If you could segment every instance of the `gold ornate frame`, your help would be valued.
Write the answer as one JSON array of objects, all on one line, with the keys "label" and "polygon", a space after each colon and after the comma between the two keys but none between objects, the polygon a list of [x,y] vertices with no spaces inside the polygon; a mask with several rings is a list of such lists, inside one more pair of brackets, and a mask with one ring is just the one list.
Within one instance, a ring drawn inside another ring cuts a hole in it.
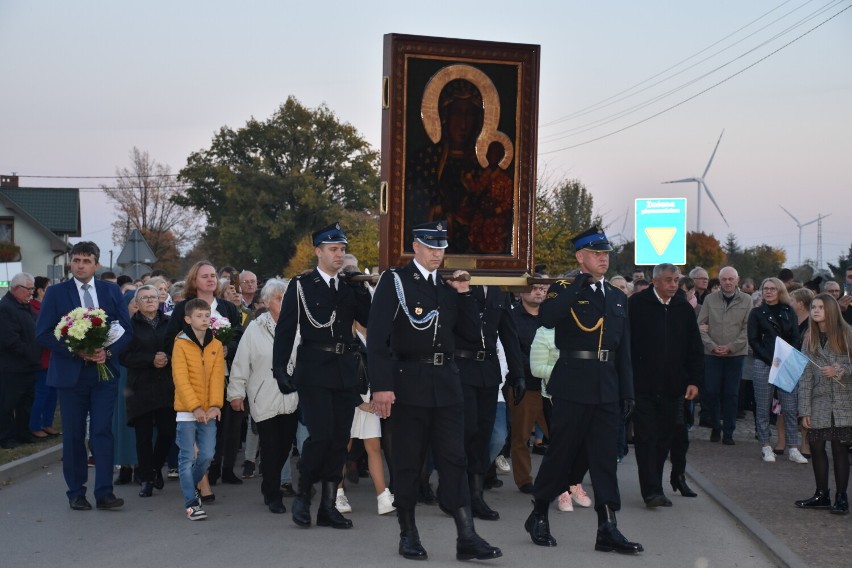
[{"label": "gold ornate frame", "polygon": [[384,39],[384,74],[382,98],[382,144],[380,208],[380,264],[382,269],[407,262],[412,257],[410,227],[424,221],[421,208],[412,207],[414,192],[406,197],[407,170],[420,147],[441,143],[442,131],[439,103],[442,90],[451,81],[462,79],[474,85],[481,95],[482,107],[481,127],[475,142],[475,157],[481,169],[490,166],[486,155],[491,144],[497,141],[505,151],[498,164],[506,179],[511,179],[513,195],[511,242],[507,249],[496,253],[455,252],[449,248],[443,265],[447,268],[463,268],[475,274],[516,274],[533,271],[534,244],[533,239],[538,107],[539,46],[531,45],[387,34]]}]

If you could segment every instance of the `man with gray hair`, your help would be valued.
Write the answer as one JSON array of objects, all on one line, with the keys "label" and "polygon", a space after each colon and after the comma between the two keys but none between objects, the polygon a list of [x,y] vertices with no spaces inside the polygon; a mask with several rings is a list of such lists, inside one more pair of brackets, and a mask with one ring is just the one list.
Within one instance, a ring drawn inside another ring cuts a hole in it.
[{"label": "man with gray hair", "polygon": [[689,272],[688,276],[693,279],[695,287],[695,296],[698,304],[703,304],[704,301],[708,294],[709,274],[704,268],[699,266],[694,268]]},{"label": "man with gray hair", "polygon": [[751,297],[738,288],[739,278],[737,271],[732,266],[726,266],[719,271],[720,290],[709,294],[703,302],[698,318],[699,327],[704,345],[705,363],[704,388],[701,396],[702,411],[708,410],[712,428],[710,442],[722,441],[726,445],[734,445],[733,434],[736,426],[737,404],[743,361],[748,351],[747,328],[748,317],[752,307]]},{"label": "man with gray hair", "polygon": [[[636,404],[634,414],[634,439],[641,492],[647,508],[668,507],[673,503],[664,495],[662,481],[663,469],[672,444],[672,436],[680,419],[681,425],[683,418],[683,401],[696,399],[703,380],[702,342],[693,308],[679,289],[679,269],[671,264],[665,263],[654,266],[652,286],[629,298],[631,353]],[[681,490],[681,479],[672,478],[672,486]]]},{"label": "man with gray hair", "polygon": [[29,431],[29,419],[34,397],[36,374],[40,369],[41,349],[35,341],[35,315],[30,305],[34,289],[34,277],[27,273],[19,273],[14,276],[9,284],[9,290],[0,301],[0,448],[11,449],[17,447],[20,442],[29,443],[36,441]]}]

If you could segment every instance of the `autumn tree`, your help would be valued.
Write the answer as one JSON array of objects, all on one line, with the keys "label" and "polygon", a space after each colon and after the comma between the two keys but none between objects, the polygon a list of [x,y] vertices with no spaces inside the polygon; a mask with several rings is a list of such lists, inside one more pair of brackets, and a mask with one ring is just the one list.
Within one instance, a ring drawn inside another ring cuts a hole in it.
[{"label": "autumn tree", "polygon": [[180,185],[171,172],[168,165],[157,163],[147,152],[134,147],[130,152],[131,167],[117,168],[115,184],[99,186],[114,203],[119,217],[113,224],[113,243],[122,246],[133,229],[139,229],[157,258],[156,267],[164,270],[175,269],[178,251],[191,247],[198,235],[200,223],[196,214],[188,208],[178,204],[171,199],[180,193]]},{"label": "autumn tree", "polygon": [[266,120],[251,119],[240,129],[223,126],[214,136],[209,148],[191,154],[179,177],[188,186],[175,198],[175,202],[193,209],[206,217],[205,242],[216,245],[210,249],[211,260],[219,264],[228,263],[266,275],[279,274],[290,261],[300,240],[317,228],[342,218],[344,210],[365,213],[373,209],[378,186],[378,154],[350,124],[341,122],[327,106],[309,109],[292,96]]},{"label": "autumn tree", "polygon": [[702,232],[687,232],[687,266],[692,267],[700,266],[706,269],[711,276],[715,276],[720,268],[725,264],[726,256],[719,241],[711,234],[706,234]]}]

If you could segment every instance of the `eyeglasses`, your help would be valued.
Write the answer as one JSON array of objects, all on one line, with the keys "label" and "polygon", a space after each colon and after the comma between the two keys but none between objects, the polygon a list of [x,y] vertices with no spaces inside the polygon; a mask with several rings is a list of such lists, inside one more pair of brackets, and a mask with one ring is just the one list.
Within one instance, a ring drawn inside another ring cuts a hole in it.
[{"label": "eyeglasses", "polygon": [[144,302],[151,301],[155,301],[159,300],[159,296],[141,296],[137,298],[137,301]]},{"label": "eyeglasses", "polygon": [[699,280],[706,281],[710,279],[707,277],[696,277],[692,279],[695,280]]},{"label": "eyeglasses", "polygon": [[248,279],[244,280],[241,280],[241,283],[244,284],[253,284],[257,283],[257,280],[255,279]]},{"label": "eyeglasses", "polygon": [[764,287],[761,289],[765,292],[777,292],[778,290],[777,288],[773,287]]},{"label": "eyeglasses", "polygon": [[17,285],[18,288],[22,288],[27,290],[30,292],[32,292],[36,289],[33,287],[29,287],[21,285]]}]

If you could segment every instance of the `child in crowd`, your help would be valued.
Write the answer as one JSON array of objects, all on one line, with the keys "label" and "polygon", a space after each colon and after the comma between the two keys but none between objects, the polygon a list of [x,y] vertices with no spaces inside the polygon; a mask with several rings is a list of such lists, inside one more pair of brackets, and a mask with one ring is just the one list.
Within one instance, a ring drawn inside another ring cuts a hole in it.
[{"label": "child in crowd", "polygon": [[172,366],[175,389],[175,405],[177,425],[176,438],[179,451],[178,463],[180,484],[184,497],[187,519],[195,521],[207,518],[196,487],[208,469],[215,453],[216,423],[221,417],[220,409],[224,402],[224,386],[225,368],[224,349],[220,341],[214,338],[210,329],[211,307],[206,301],[196,298],[186,302],[183,331],[176,337],[172,355]]}]

